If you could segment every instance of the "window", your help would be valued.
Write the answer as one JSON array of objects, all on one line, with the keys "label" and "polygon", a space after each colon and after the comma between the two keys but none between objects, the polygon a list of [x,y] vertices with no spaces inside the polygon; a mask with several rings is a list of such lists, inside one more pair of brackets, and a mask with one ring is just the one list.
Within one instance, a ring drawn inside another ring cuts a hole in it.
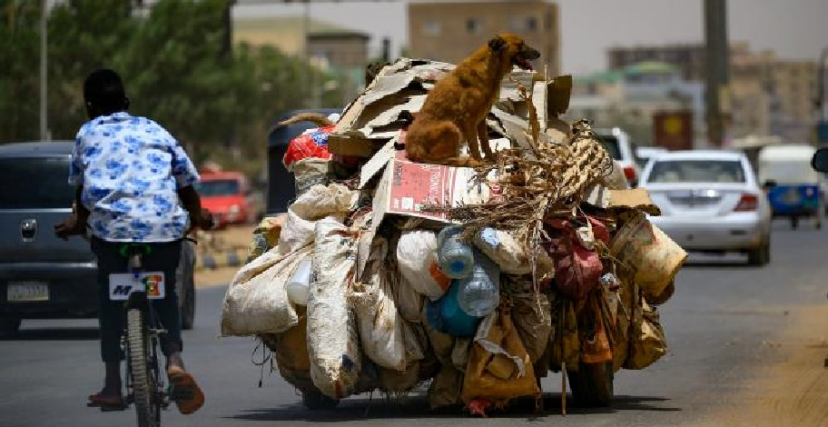
[{"label": "window", "polygon": [[513,18],[511,23],[511,27],[513,31],[518,32],[532,32],[537,31],[538,26],[538,22],[536,17],[532,16],[533,17],[517,18]]},{"label": "window", "polygon": [[475,34],[480,33],[482,29],[482,25],[480,21],[476,19],[472,18],[469,18],[466,22],[466,28],[469,33]]},{"label": "window", "polygon": [[423,27],[423,32],[428,35],[437,36],[441,34],[441,24],[436,21],[427,21]]},{"label": "window", "polygon": [[236,195],[240,193],[240,186],[238,181],[234,179],[218,179],[214,180],[204,180],[195,185],[198,191],[202,197],[227,196],[232,195]]},{"label": "window", "polygon": [[740,161],[710,160],[671,160],[669,161],[656,161],[653,166],[648,181],[652,183],[685,182],[726,183],[743,183],[747,180]]},{"label": "window", "polygon": [[0,209],[70,209],[74,199],[75,188],[68,183],[69,156],[57,157],[11,158],[0,159]]}]

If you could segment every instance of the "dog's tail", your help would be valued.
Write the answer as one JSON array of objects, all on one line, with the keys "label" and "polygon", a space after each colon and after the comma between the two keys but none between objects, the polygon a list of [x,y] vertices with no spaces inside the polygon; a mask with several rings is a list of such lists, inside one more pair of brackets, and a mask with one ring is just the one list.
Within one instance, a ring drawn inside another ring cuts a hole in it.
[{"label": "dog's tail", "polygon": [[297,123],[305,121],[311,122],[315,124],[319,127],[323,127],[328,126],[335,124],[334,122],[329,119],[324,115],[319,113],[309,112],[303,112],[295,115],[277,124],[274,128],[278,128],[291,125]]}]

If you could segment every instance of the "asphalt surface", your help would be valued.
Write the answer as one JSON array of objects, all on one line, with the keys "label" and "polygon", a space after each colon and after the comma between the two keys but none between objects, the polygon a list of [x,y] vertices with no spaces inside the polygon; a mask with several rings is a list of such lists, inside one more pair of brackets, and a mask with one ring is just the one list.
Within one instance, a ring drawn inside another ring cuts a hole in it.
[{"label": "asphalt surface", "polygon": [[[275,373],[264,372],[262,387],[258,387],[261,370],[250,361],[261,358],[261,352],[254,354],[254,339],[219,337],[219,316],[224,286],[199,290],[196,330],[185,332],[185,360],[208,395],[204,408],[192,416],[182,416],[172,407],[162,415],[162,426],[320,426],[332,424],[369,426],[468,425],[508,426],[537,423],[560,426],[690,426],[712,412],[725,408],[756,374],[759,367],[778,362],[773,343],[790,323],[796,309],[813,304],[827,304],[825,293],[828,283],[828,232],[814,230],[805,224],[795,232],[779,221],[774,227],[771,264],[764,268],[745,267],[741,257],[693,257],[678,277],[676,295],[660,309],[671,352],[656,364],[642,371],[620,371],[616,377],[616,399],[612,408],[593,410],[570,408],[568,416],[560,416],[560,376],[552,373],[544,381],[546,413],[539,415],[520,407],[486,420],[467,417],[459,410],[430,413],[424,396],[413,395],[402,401],[386,401],[379,395],[348,398],[335,411],[311,412],[302,408],[300,396]],[[87,396],[102,385],[102,366],[99,361],[96,329],[94,320],[53,320],[24,322],[20,337],[0,343],[0,427],[30,426],[127,426],[136,423],[132,408],[124,412],[104,413],[85,407]]]}]

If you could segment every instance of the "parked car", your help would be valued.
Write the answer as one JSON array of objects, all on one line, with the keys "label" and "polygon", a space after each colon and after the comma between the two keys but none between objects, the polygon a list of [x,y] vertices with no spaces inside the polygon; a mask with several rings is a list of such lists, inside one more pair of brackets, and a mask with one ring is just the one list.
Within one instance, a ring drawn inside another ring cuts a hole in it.
[{"label": "parked car", "polygon": [[[23,319],[58,318],[84,318],[97,316],[97,263],[87,240],[77,236],[64,241],[54,236],[53,227],[71,213],[75,190],[67,181],[72,142],[31,142],[0,145],[0,335],[10,335],[16,333]],[[195,254],[193,242],[185,241],[177,274],[177,288],[184,329],[193,328],[195,308],[194,276]]]},{"label": "parked car", "polygon": [[770,261],[771,213],[769,203],[760,186],[746,156],[742,153],[722,151],[675,151],[661,154],[649,162],[642,175],[640,185],[649,191],[653,200],[661,209],[662,216],[654,216],[649,219],[686,250],[715,253],[735,252],[746,253],[750,265],[765,265]]},{"label": "parked car", "polygon": [[612,158],[622,166],[624,174],[630,186],[637,187],[640,178],[642,169],[638,162],[636,155],[636,146],[631,140],[630,135],[618,127],[608,129],[596,129],[595,132],[604,147],[608,152]]},{"label": "parked car", "polygon": [[229,225],[253,223],[258,218],[252,195],[252,191],[247,179],[241,172],[229,171],[219,171],[217,172],[201,172],[201,180],[197,185],[203,207],[211,211],[217,228],[223,228]]},{"label": "parked car", "polygon": [[650,159],[662,153],[668,152],[668,150],[664,148],[660,147],[636,147],[636,159],[638,164],[641,171],[645,168]]}]

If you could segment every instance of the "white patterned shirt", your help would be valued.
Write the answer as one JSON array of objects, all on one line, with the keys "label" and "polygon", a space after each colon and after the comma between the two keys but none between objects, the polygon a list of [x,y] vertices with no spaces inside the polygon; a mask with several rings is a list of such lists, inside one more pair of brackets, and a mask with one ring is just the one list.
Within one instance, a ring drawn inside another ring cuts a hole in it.
[{"label": "white patterned shirt", "polygon": [[194,184],[200,179],[197,170],[179,143],[162,127],[153,121],[142,117],[135,117],[126,112],[119,112],[106,116],[100,116],[85,123],[78,133],[70,162],[69,184],[84,186],[80,201],[90,212],[88,223],[93,235],[103,240],[117,242],[170,242],[184,237],[189,221],[188,214],[179,201],[177,190]]}]

